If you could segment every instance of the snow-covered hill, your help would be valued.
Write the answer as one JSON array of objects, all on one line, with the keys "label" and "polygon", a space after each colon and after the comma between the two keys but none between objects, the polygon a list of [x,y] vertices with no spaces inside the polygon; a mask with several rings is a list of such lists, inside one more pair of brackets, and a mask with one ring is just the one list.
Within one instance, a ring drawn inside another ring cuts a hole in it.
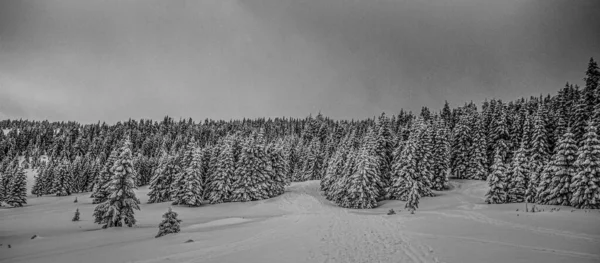
[{"label": "snow-covered hill", "polygon": [[[0,208],[0,262],[220,262],[458,262],[600,262],[600,211],[573,210],[567,206],[552,212],[550,206],[540,207],[546,211],[535,213],[523,213],[524,204],[485,205],[482,199],[487,187],[483,181],[451,181],[452,190],[440,193],[436,198],[423,198],[416,215],[406,212],[401,201],[384,201],[379,208],[370,210],[347,210],[331,204],[320,195],[318,180],[301,183],[295,183],[281,196],[267,200],[245,203],[229,203],[196,208],[173,207],[183,221],[181,232],[156,239],[157,226],[170,203],[147,204],[147,187],[136,190],[143,204],[136,214],[138,225],[133,228],[102,229],[93,223],[92,212],[94,207],[88,193],[65,197],[30,197],[28,206],[21,208]],[[76,208],[80,209],[82,222],[70,222]],[[385,214],[391,207],[399,213],[390,216]],[[195,242],[183,243],[191,238]],[[79,203],[72,203],[77,196]]]}]

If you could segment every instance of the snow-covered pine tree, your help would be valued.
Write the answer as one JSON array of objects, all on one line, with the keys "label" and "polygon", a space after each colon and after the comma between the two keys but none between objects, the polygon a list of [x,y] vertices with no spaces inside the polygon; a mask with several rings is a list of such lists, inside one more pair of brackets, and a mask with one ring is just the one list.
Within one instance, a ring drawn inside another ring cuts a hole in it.
[{"label": "snow-covered pine tree", "polygon": [[[171,199],[174,200],[173,205],[178,205],[182,201],[181,199],[187,191],[186,185],[188,179],[194,180],[193,175],[190,179],[188,171],[191,172],[194,170],[188,170],[190,164],[193,157],[195,142],[191,140],[186,146],[184,150],[179,155],[178,161],[178,165],[182,168],[179,173],[175,175],[174,179],[171,185]],[[199,169],[201,169],[202,162],[197,164],[200,165]],[[200,173],[195,175],[201,175]],[[198,181],[200,180],[198,177]]]},{"label": "snow-covered pine tree", "polygon": [[187,167],[185,168],[182,179],[183,183],[175,192],[173,205],[177,205],[200,206],[203,197],[204,187],[201,182],[202,152],[198,147],[192,148],[188,147],[186,156],[191,156],[191,159]]},{"label": "snow-covered pine tree", "polygon": [[43,195],[44,194],[43,183],[45,171],[45,166],[46,166],[43,162],[38,169],[38,172],[34,179],[34,184],[32,187],[31,193],[34,195],[38,196],[38,197]]},{"label": "snow-covered pine tree", "polygon": [[588,123],[587,131],[578,152],[578,158],[574,164],[576,173],[570,185],[570,191],[572,195],[570,202],[572,206],[582,209],[600,209],[600,141],[598,140],[597,129],[594,122],[592,121]]},{"label": "snow-covered pine tree", "polygon": [[149,186],[150,190],[148,194],[149,198],[148,203],[158,203],[162,202],[171,201],[171,195],[172,191],[171,187],[173,182],[178,174],[182,171],[181,167],[177,165],[177,157],[169,154],[165,152],[161,157],[159,163],[156,173],[152,179]]},{"label": "snow-covered pine tree", "polygon": [[[545,112],[544,105],[540,103],[536,112],[533,118],[533,128],[531,132],[531,141],[529,145],[531,147],[528,149],[529,163],[530,177],[527,196],[528,200],[526,201],[533,203],[538,202],[539,195],[538,190],[542,177],[542,173],[545,168],[549,158],[549,154],[547,133],[545,127],[546,123],[544,114]],[[546,170],[545,174],[550,173],[550,170]]]},{"label": "snow-covered pine tree", "polygon": [[550,166],[552,178],[550,184],[538,187],[539,201],[541,204],[552,205],[569,205],[572,194],[569,188],[572,178],[575,174],[574,162],[576,161],[577,148],[576,143],[570,130],[569,127],[559,142],[556,152],[553,156]]},{"label": "snow-covered pine tree", "polygon": [[331,189],[333,185],[341,176],[345,166],[347,157],[349,153],[351,145],[350,144],[351,138],[349,137],[353,136],[353,133],[348,133],[341,142],[339,146],[330,160],[326,172],[325,177],[321,181],[320,185],[322,191],[324,191],[325,196],[328,196],[332,189]]},{"label": "snow-covered pine tree", "polygon": [[351,179],[350,181],[351,176],[357,172],[358,153],[355,149],[349,150],[349,152],[343,169],[337,180],[331,185],[330,190],[326,198],[332,201],[338,205],[342,207],[346,207],[345,203],[349,203],[349,200],[347,192],[350,187]]},{"label": "snow-covered pine tree", "polygon": [[178,214],[172,210],[170,206],[168,210],[162,217],[164,218],[163,220],[159,225],[159,231],[155,238],[161,237],[168,234],[172,234],[180,232],[180,224],[182,220],[181,220],[177,218]]},{"label": "snow-covered pine tree", "polygon": [[423,174],[420,170],[417,154],[418,141],[420,136],[420,132],[423,129],[418,122],[415,123],[408,140],[405,144],[401,153],[395,159],[392,168],[392,183],[388,191],[388,198],[390,199],[406,201],[411,187],[410,180],[414,180],[421,196],[434,196],[430,189],[431,185],[428,178],[424,178]]},{"label": "snow-covered pine tree", "polygon": [[22,166],[18,166],[12,169],[13,174],[10,179],[9,189],[6,191],[8,194],[5,198],[7,204],[13,207],[21,207],[27,203],[27,199],[26,186],[27,180],[26,175]]},{"label": "snow-covered pine tree", "polygon": [[507,198],[506,188],[505,186],[506,182],[505,181],[506,167],[504,163],[504,159],[502,156],[500,151],[496,151],[494,164],[491,168],[492,172],[488,178],[487,181],[490,188],[486,194],[486,198],[485,202],[489,204],[501,204],[506,202]]},{"label": "snow-covered pine tree", "polygon": [[54,179],[52,186],[52,191],[51,189],[52,194],[56,194],[58,196],[64,196],[71,195],[72,191],[72,178],[70,170],[70,164],[67,158],[63,156],[63,158],[55,170]]},{"label": "snow-covered pine tree", "polygon": [[212,204],[221,203],[230,201],[232,189],[232,181],[234,177],[235,167],[232,141],[226,141],[222,146],[220,157],[216,165],[215,171],[208,180],[205,192],[205,198]]},{"label": "snow-covered pine tree", "polygon": [[[432,125],[421,120],[422,126],[423,126],[420,131],[420,135],[418,141],[418,145],[416,154],[418,162],[418,169],[420,173],[421,182],[423,183],[425,187],[430,188],[432,187],[431,180],[433,177],[433,155],[434,131]],[[432,192],[431,194],[426,194],[429,196],[433,196]]]},{"label": "snow-covered pine tree", "polygon": [[133,168],[132,156],[130,148],[131,144],[128,137],[119,151],[121,153],[111,169],[113,174],[109,183],[109,195],[106,201],[96,206],[94,211],[95,223],[104,224],[103,228],[112,227],[121,227],[124,225],[131,227],[136,224],[136,220],[134,216],[134,210],[140,210],[139,206],[140,202],[135,194],[134,189],[136,189],[135,180],[135,172]]},{"label": "snow-covered pine tree", "polygon": [[447,173],[449,166],[449,156],[450,152],[449,135],[449,131],[446,124],[442,121],[440,121],[436,124],[435,145],[433,150],[434,152],[434,163],[433,170],[432,189],[439,191],[446,189],[448,186],[448,182]]},{"label": "snow-covered pine tree", "polygon": [[469,161],[469,152],[470,146],[472,142],[472,137],[469,124],[470,120],[468,115],[462,115],[459,120],[455,127],[454,135],[454,139],[452,143],[451,159],[451,163],[452,173],[456,178],[462,179],[466,178],[467,174],[467,170]]},{"label": "snow-covered pine tree", "polygon": [[407,199],[406,201],[405,208],[411,211],[411,214],[415,213],[414,212],[418,207],[420,197],[419,190],[418,182],[415,181],[415,180],[409,179],[407,184],[409,188],[407,195]]},{"label": "snow-covered pine tree", "polygon": [[8,175],[6,172],[2,171],[0,171],[0,206],[2,206],[2,204],[5,200],[7,195],[6,191],[7,189],[6,185],[4,182]]},{"label": "snow-covered pine tree", "polygon": [[267,153],[269,158],[271,169],[271,186],[272,188],[270,197],[278,196],[285,192],[286,180],[286,175],[289,168],[287,162],[284,157],[282,141],[277,143],[273,145],[269,148]]},{"label": "snow-covered pine tree", "polygon": [[381,177],[381,185],[379,185],[381,192],[382,197],[386,195],[385,191],[389,187],[390,181],[391,166],[393,159],[392,154],[394,150],[394,139],[390,128],[389,119],[385,115],[385,113],[382,113],[378,120],[375,132],[376,132],[375,136],[377,145],[376,150],[379,163],[379,173]]},{"label": "snow-covered pine tree", "polygon": [[477,180],[486,180],[488,173],[486,166],[487,162],[486,151],[487,146],[486,143],[486,139],[483,133],[483,122],[481,118],[477,124],[475,129],[472,131],[473,141],[469,149],[469,157],[467,171],[467,178]]},{"label": "snow-covered pine tree", "polygon": [[363,145],[359,151],[359,155],[356,172],[349,177],[349,187],[346,191],[346,197],[345,202],[340,203],[344,207],[349,208],[368,209],[377,207],[377,202],[382,191],[379,189],[381,177],[379,174],[379,163],[378,156],[375,150],[377,145],[374,136],[372,132],[368,132],[366,136]]},{"label": "snow-covered pine tree", "polygon": [[520,147],[515,154],[511,165],[511,169],[510,176],[507,180],[507,202],[520,203],[525,201],[526,193],[528,187],[528,183],[530,174],[526,156],[525,155],[525,144],[526,143],[522,142]]},{"label": "snow-covered pine tree", "polygon": [[319,180],[322,172],[322,167],[321,144],[318,138],[314,137],[310,143],[308,148],[306,152],[307,154],[305,157],[302,169],[302,181],[313,180]]},{"label": "snow-covered pine tree", "polygon": [[80,213],[78,208],[77,208],[74,214],[74,216],[72,220],[73,222],[78,221],[80,221]]},{"label": "snow-covered pine tree", "polygon": [[108,186],[111,180],[112,171],[110,171],[119,155],[119,149],[114,149],[110,154],[108,158],[105,162],[103,168],[97,176],[93,192],[91,196],[93,199],[92,203],[95,204],[104,203],[102,202],[106,201],[109,194]]},{"label": "snow-covered pine tree", "polygon": [[270,177],[265,156],[263,153],[262,146],[255,142],[255,139],[250,137],[246,139],[242,148],[242,152],[234,175],[232,189],[231,201],[236,202],[244,202],[265,199],[267,199],[269,195],[265,183]]}]

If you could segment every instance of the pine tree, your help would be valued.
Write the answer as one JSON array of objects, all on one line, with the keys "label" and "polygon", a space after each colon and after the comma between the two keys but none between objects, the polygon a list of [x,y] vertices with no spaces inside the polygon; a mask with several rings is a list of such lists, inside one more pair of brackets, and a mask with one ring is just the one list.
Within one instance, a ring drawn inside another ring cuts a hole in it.
[{"label": "pine tree", "polygon": [[507,202],[519,203],[525,201],[526,193],[530,174],[525,153],[525,143],[523,142],[517,152],[513,157],[511,168],[510,177],[506,179],[508,184],[507,191]]},{"label": "pine tree", "polygon": [[436,130],[434,152],[434,163],[433,170],[432,189],[439,191],[446,189],[448,185],[447,171],[449,167],[449,156],[450,152],[449,137],[448,139],[449,132],[446,124],[441,122],[437,124]]},{"label": "pine tree", "polygon": [[124,224],[130,227],[136,224],[136,220],[134,216],[134,210],[140,210],[139,206],[140,202],[135,194],[134,189],[136,189],[135,180],[135,176],[136,172],[133,168],[132,156],[130,148],[131,143],[127,137],[120,151],[120,155],[111,169],[112,175],[109,185],[109,195],[107,200],[97,206],[94,211],[95,223],[104,224],[103,228],[112,227],[120,227]]},{"label": "pine tree", "polygon": [[392,183],[388,191],[388,198],[390,199],[406,201],[411,190],[410,182],[414,180],[421,196],[433,196],[430,188],[431,184],[428,178],[424,178],[422,171],[420,172],[417,155],[417,151],[419,132],[422,128],[415,127],[412,132],[401,153],[395,158],[392,168]]},{"label": "pine tree", "polygon": [[[0,171],[0,207],[5,200],[7,195],[6,191],[7,189],[7,188],[4,182],[8,176],[8,175],[6,172]],[[1,132],[0,132],[1,135],[3,133]],[[2,168],[1,166],[0,168]]]},{"label": "pine tree", "polygon": [[261,145],[252,138],[248,138],[244,144],[238,166],[235,172],[233,183],[231,200],[234,202],[244,202],[265,199],[269,196],[268,191],[269,187],[266,183],[270,177],[267,166],[267,161]]},{"label": "pine tree", "polygon": [[271,169],[272,177],[271,175],[272,188],[270,197],[274,197],[283,194],[285,191],[286,181],[286,175],[289,168],[283,154],[283,149],[280,143],[280,146],[274,146],[270,147],[268,153]]},{"label": "pine tree", "polygon": [[575,174],[570,185],[570,191],[572,195],[570,202],[572,206],[582,209],[600,209],[600,141],[598,140],[597,129],[593,121],[588,123],[587,132],[584,137],[582,146],[579,148],[577,160],[574,164],[575,168]]},{"label": "pine tree", "polygon": [[379,174],[379,163],[378,156],[375,150],[376,145],[374,139],[371,134],[368,134],[362,147],[359,153],[359,157],[357,165],[357,171],[349,177],[349,187],[346,191],[346,200],[342,204],[343,207],[352,208],[364,209],[377,207],[377,201],[381,193],[379,187],[381,178]]},{"label": "pine tree", "polygon": [[408,182],[409,190],[407,194],[407,200],[405,206],[405,208],[411,211],[411,215],[418,207],[420,197],[418,183],[415,181],[411,179],[410,178]]},{"label": "pine tree", "polygon": [[319,139],[315,137],[310,143],[307,152],[306,158],[304,159],[304,163],[302,169],[302,181],[313,180],[317,180],[321,179],[322,168],[321,144]]},{"label": "pine tree", "polygon": [[232,190],[232,180],[234,177],[235,168],[233,147],[232,142],[223,143],[223,148],[219,159],[216,165],[216,169],[209,179],[206,188],[206,199],[212,204],[226,202],[230,201]]},{"label": "pine tree", "polygon": [[528,190],[528,202],[537,202],[539,197],[538,188],[539,188],[543,170],[544,169],[548,159],[549,151],[547,141],[547,134],[545,129],[544,106],[540,104],[534,117],[533,124],[532,138],[529,151],[528,152],[529,158],[530,178]]},{"label": "pine tree", "polygon": [[486,165],[487,161],[486,154],[486,140],[482,132],[482,128],[483,122],[479,122],[477,129],[472,130],[473,142],[469,150],[469,155],[470,157],[468,161],[467,176],[468,179],[481,180],[485,180],[487,177],[487,170]]},{"label": "pine tree", "polygon": [[191,156],[191,159],[183,174],[182,179],[183,183],[175,192],[173,205],[177,205],[181,204],[191,206],[200,206],[203,196],[204,188],[201,182],[202,174],[201,176],[202,156],[202,151],[198,148],[192,148],[188,147],[186,156]]},{"label": "pine tree", "polygon": [[78,221],[80,221],[80,213],[78,207],[75,212],[74,216],[72,220],[73,222]]},{"label": "pine tree", "polygon": [[543,188],[538,188],[539,200],[541,204],[554,205],[568,205],[572,195],[569,188],[572,178],[575,174],[575,170],[574,163],[577,157],[577,148],[576,143],[573,138],[573,135],[568,128],[566,133],[563,136],[557,147],[557,151],[553,156],[552,161],[550,164],[550,170],[552,177],[551,182]]},{"label": "pine tree", "polygon": [[149,198],[148,203],[158,203],[162,202],[171,201],[171,196],[172,190],[171,186],[176,177],[183,170],[177,164],[177,157],[164,152],[160,159],[159,164],[156,173],[152,179],[149,186],[150,190],[148,194]]},{"label": "pine tree", "polygon": [[15,167],[13,171],[13,175],[11,177],[9,188],[7,192],[9,194],[5,198],[7,204],[13,207],[21,207],[27,203],[26,183],[27,179],[23,167]]},{"label": "pine tree", "polygon": [[52,186],[52,193],[58,196],[64,196],[71,195],[72,191],[72,177],[68,161],[65,156],[55,169],[54,180]]},{"label": "pine tree", "polygon": [[490,168],[492,168],[492,172],[488,178],[487,181],[490,188],[486,194],[486,198],[485,202],[489,204],[501,204],[506,202],[507,198],[507,194],[505,191],[505,180],[506,168],[500,151],[496,151],[494,165]]},{"label": "pine tree", "polygon": [[451,165],[452,169],[452,173],[456,178],[461,179],[465,179],[467,175],[467,171],[469,164],[469,152],[471,145],[472,141],[472,137],[471,132],[469,125],[469,116],[463,114],[460,119],[455,128],[454,139],[452,146]]},{"label": "pine tree", "polygon": [[44,194],[43,183],[44,178],[43,177],[45,173],[45,166],[46,165],[42,164],[38,171],[37,175],[34,178],[34,184],[31,191],[32,194],[38,196],[38,197],[43,195]]},{"label": "pine tree", "polygon": [[105,202],[107,200],[109,193],[108,185],[110,184],[112,173],[112,171],[110,171],[119,155],[118,149],[114,149],[110,154],[107,160],[105,161],[104,166],[100,173],[97,177],[97,181],[95,182],[94,191],[91,196],[93,199],[93,204],[97,204]]},{"label": "pine tree", "polygon": [[161,217],[165,218],[163,220],[159,225],[159,231],[155,238],[161,237],[168,234],[172,234],[180,232],[180,224],[182,220],[181,220],[176,217],[179,215],[175,212],[169,207],[168,211]]}]

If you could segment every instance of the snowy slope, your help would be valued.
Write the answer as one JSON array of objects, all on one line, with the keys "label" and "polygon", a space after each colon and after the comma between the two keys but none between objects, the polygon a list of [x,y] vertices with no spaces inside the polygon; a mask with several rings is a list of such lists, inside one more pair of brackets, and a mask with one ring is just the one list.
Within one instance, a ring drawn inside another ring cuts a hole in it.
[{"label": "snowy slope", "polygon": [[[451,181],[453,189],[433,198],[423,198],[417,213],[412,215],[403,209],[403,201],[384,201],[379,208],[370,210],[350,210],[336,207],[319,195],[319,181],[295,183],[280,197],[256,202],[210,205],[198,208],[173,207],[183,221],[181,233],[154,239],[158,224],[169,203],[146,204],[148,188],[136,190],[143,204],[140,211],[136,212],[137,227],[101,230],[99,225],[95,225],[91,216],[94,207],[88,194],[78,194],[79,202],[73,204],[74,196],[30,198],[28,207],[11,209],[0,208],[0,262],[288,262],[554,262],[600,262],[600,211],[572,210],[562,206],[560,211],[550,213],[551,206],[544,206],[545,212],[523,214],[524,204],[485,205],[482,199],[487,187],[484,181]],[[76,207],[81,211],[82,222],[70,222]],[[399,213],[391,216],[385,214],[391,207]],[[183,243],[192,238],[194,243]],[[36,234],[41,237],[29,239]]]}]

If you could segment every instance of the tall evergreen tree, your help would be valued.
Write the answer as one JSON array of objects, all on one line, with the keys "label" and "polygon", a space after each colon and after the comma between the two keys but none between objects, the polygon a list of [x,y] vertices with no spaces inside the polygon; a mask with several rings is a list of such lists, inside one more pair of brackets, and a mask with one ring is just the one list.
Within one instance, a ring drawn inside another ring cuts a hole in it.
[{"label": "tall evergreen tree", "polygon": [[577,157],[577,145],[569,128],[563,136],[557,147],[557,151],[553,156],[552,161],[550,164],[550,174],[552,177],[550,184],[538,187],[539,203],[550,205],[569,205],[572,194],[569,188],[572,178],[575,174],[575,170],[574,163]]},{"label": "tall evergreen tree", "polygon": [[584,209],[600,209],[600,141],[598,140],[597,129],[594,122],[589,122],[582,146],[579,148],[577,160],[574,164],[575,168],[575,174],[570,185],[570,191],[572,195],[570,202],[573,207]]},{"label": "tall evergreen tree", "polygon": [[59,196],[64,196],[71,195],[72,191],[72,178],[69,161],[64,157],[58,165],[55,170],[55,174],[51,192]]},{"label": "tall evergreen tree", "polygon": [[190,148],[188,145],[186,156],[191,156],[191,160],[185,169],[182,178],[183,183],[176,189],[175,189],[173,205],[177,205],[200,206],[203,197],[204,189],[201,180],[202,153],[199,148]]},{"label": "tall evergreen tree", "polygon": [[463,115],[458,122],[455,127],[454,136],[452,147],[451,163],[452,173],[456,178],[463,179],[467,177],[467,171],[469,164],[469,152],[471,145],[472,141],[472,137],[470,128],[469,124],[470,120],[468,115]]},{"label": "tall evergreen tree", "polygon": [[365,142],[359,151],[359,155],[356,172],[349,177],[349,187],[346,191],[346,199],[341,204],[343,207],[364,209],[377,207],[377,201],[381,193],[378,180],[381,180],[379,165],[378,155],[375,150],[377,145],[372,133],[369,133],[365,139]]},{"label": "tall evergreen tree", "polygon": [[486,140],[482,131],[483,122],[479,121],[476,129],[474,129],[471,133],[473,137],[473,141],[470,147],[469,152],[469,156],[467,172],[467,178],[471,179],[480,180],[485,180],[487,177],[487,170],[486,165],[487,161],[486,154]]},{"label": "tall evergreen tree", "polygon": [[411,211],[411,213],[415,213],[414,212],[418,207],[420,197],[418,184],[415,180],[409,179],[408,183],[409,189],[407,195],[407,200],[405,206],[405,208]]},{"label": "tall evergreen tree", "polygon": [[449,166],[449,156],[450,152],[449,137],[448,139],[449,133],[447,126],[442,122],[438,122],[436,127],[435,142],[433,151],[434,153],[433,177],[432,182],[432,189],[440,191],[446,189],[448,185],[447,173]]},{"label": "tall evergreen tree", "polygon": [[110,193],[108,188],[111,180],[112,174],[110,170],[114,165],[114,163],[117,159],[119,155],[118,149],[114,149],[110,154],[108,158],[105,162],[103,168],[100,172],[96,177],[96,180],[94,184],[94,190],[91,196],[93,199],[93,204],[97,204],[105,202],[107,198]]},{"label": "tall evergreen tree", "polygon": [[277,145],[270,146],[267,153],[269,159],[271,175],[270,181],[272,182],[272,188],[270,192],[270,197],[278,196],[284,193],[287,180],[286,179],[286,175],[289,168],[287,162],[284,157],[283,152],[283,148],[281,144]]},{"label": "tall evergreen tree", "polygon": [[104,224],[103,228],[112,227],[120,227],[124,225],[131,227],[136,224],[136,220],[134,216],[134,210],[140,210],[139,206],[140,202],[135,194],[134,189],[136,189],[135,180],[135,171],[133,167],[132,157],[129,138],[127,138],[120,150],[120,154],[118,158],[111,169],[112,175],[108,188],[110,193],[106,201],[96,206],[94,211],[95,223]]},{"label": "tall evergreen tree", "polygon": [[182,172],[182,168],[178,164],[177,160],[177,156],[172,155],[165,153],[160,160],[159,166],[154,177],[152,179],[150,183],[150,191],[148,194],[149,198],[148,203],[158,203],[162,202],[171,201],[172,195],[172,185],[177,176]]},{"label": "tall evergreen tree", "polygon": [[27,179],[23,167],[15,167],[13,171],[13,175],[11,177],[9,188],[7,192],[6,201],[7,204],[13,207],[21,207],[27,203],[27,198],[26,187]]},{"label": "tall evergreen tree", "polygon": [[511,202],[518,203],[525,201],[526,193],[530,174],[525,153],[525,143],[523,142],[517,152],[514,156],[511,166],[511,170],[507,179],[507,202]]},{"label": "tall evergreen tree", "polygon": [[264,182],[268,180],[269,176],[267,169],[265,156],[260,148],[261,146],[257,144],[253,138],[248,138],[244,144],[238,166],[235,172],[233,183],[231,200],[235,202],[244,202],[264,199],[268,198],[267,188],[265,187]]},{"label": "tall evergreen tree", "polygon": [[208,202],[212,204],[226,202],[230,201],[233,186],[232,181],[234,178],[235,167],[233,147],[232,142],[229,141],[223,144],[223,148],[221,152],[220,157],[216,165],[215,173],[209,178],[206,189],[206,193],[205,195]]},{"label": "tall evergreen tree", "polygon": [[486,194],[486,198],[485,202],[489,204],[501,204],[506,202],[507,198],[507,194],[505,190],[505,181],[506,167],[504,163],[504,159],[502,156],[500,151],[496,151],[494,165],[490,168],[492,168],[492,172],[488,178],[487,181],[490,188]]},{"label": "tall evergreen tree", "polygon": [[311,180],[317,180],[321,179],[322,169],[321,143],[320,143],[319,139],[315,137],[311,141],[307,150],[307,154],[304,160],[302,171],[302,181]]}]

